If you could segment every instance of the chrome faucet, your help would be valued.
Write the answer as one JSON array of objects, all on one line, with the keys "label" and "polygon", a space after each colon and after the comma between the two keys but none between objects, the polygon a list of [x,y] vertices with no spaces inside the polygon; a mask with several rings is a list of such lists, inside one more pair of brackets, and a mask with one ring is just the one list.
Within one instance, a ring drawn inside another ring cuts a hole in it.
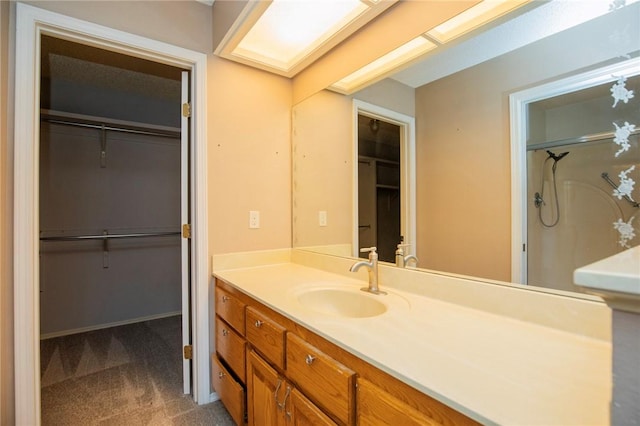
[{"label": "chrome faucet", "polygon": [[363,266],[368,268],[369,283],[368,287],[361,288],[362,291],[366,291],[375,294],[386,294],[386,292],[380,290],[378,286],[378,255],[376,251],[378,249],[375,247],[368,248],[362,248],[359,252],[369,252],[368,257],[369,261],[360,261],[353,264],[350,268],[350,272],[355,272],[359,270]]},{"label": "chrome faucet", "polygon": [[418,261],[416,255],[409,255],[405,256],[403,248],[411,245],[409,244],[403,244],[401,239],[401,243],[397,245],[397,249],[395,253],[396,266],[402,268],[406,267],[406,266],[410,261],[414,261],[417,267]]},{"label": "chrome faucet", "polygon": [[406,267],[407,265],[410,261],[414,261],[417,268],[418,262],[418,258],[414,255],[408,255],[404,257],[402,267]]}]

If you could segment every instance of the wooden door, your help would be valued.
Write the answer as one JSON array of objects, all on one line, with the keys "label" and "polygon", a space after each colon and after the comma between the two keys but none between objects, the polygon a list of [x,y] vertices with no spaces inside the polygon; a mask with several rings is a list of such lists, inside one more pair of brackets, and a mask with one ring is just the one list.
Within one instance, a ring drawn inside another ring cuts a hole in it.
[{"label": "wooden door", "polygon": [[[284,405],[290,392],[290,388],[287,382],[271,367],[254,352],[250,351],[248,354],[247,371],[247,400],[248,422],[248,426],[286,426]],[[281,408],[277,405],[282,404]]]},{"label": "wooden door", "polygon": [[287,410],[291,415],[290,424],[297,426],[333,426],[338,425],[333,421],[298,390],[294,388],[291,393],[289,408],[287,406]]}]

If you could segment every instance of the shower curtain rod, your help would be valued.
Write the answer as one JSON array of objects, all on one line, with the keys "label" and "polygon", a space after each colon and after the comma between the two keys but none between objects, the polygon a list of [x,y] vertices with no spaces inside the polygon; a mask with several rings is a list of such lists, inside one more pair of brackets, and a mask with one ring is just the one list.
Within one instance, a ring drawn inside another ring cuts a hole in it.
[{"label": "shower curtain rod", "polygon": [[[548,149],[563,146],[574,145],[583,143],[600,141],[615,138],[615,132],[606,132],[604,133],[600,133],[583,136],[574,138],[570,138],[561,140],[551,141],[527,145],[526,149],[527,151]],[[635,135],[640,134],[640,129],[637,129],[630,134]]]},{"label": "shower curtain rod", "polygon": [[87,235],[73,236],[62,236],[40,237],[40,241],[64,241],[87,240],[106,240],[110,239],[133,238],[155,237],[160,236],[177,236],[182,234],[178,231],[176,232],[162,232],[142,233],[120,234]]},{"label": "shower curtain rod", "polygon": [[161,129],[147,130],[143,130],[144,125],[129,125],[119,120],[113,120],[117,124],[110,123],[106,120],[101,120],[97,117],[88,116],[77,114],[70,114],[58,113],[47,110],[41,110],[41,120],[53,123],[88,128],[94,128],[100,130],[107,130],[128,133],[171,138],[180,138],[180,130]]}]

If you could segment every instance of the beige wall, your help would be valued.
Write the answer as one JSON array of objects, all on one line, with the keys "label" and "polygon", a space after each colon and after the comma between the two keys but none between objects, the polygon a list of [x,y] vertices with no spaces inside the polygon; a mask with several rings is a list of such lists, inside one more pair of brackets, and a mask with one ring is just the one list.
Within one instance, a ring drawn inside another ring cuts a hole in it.
[{"label": "beige wall", "polygon": [[416,89],[417,155],[418,256],[421,261],[420,267],[500,280],[510,281],[510,241],[511,237],[510,180],[509,94],[595,66],[609,60],[621,60],[615,54],[620,50],[611,45],[617,28],[624,28],[627,33],[622,39],[633,42],[629,49],[638,49],[637,18],[638,4],[617,13],[613,13],[510,53]]},{"label": "beige wall", "polygon": [[[239,251],[290,247],[291,235],[290,204],[290,126],[291,88],[288,80],[225,61],[213,56],[211,8],[195,1],[129,2],[67,2],[27,2],[45,9],[208,54],[208,79],[207,83],[208,125],[209,232],[211,254]],[[13,424],[13,336],[11,228],[12,200],[12,104],[6,94],[12,91],[12,77],[8,76],[9,42],[8,18],[10,2],[0,1],[2,67],[0,73],[2,93],[0,148],[0,194],[2,198],[0,218],[1,289],[0,296],[0,354],[1,424]],[[262,227],[258,230],[248,230],[248,210],[261,210]]]},{"label": "beige wall", "polygon": [[[210,55],[208,64],[208,112],[209,224],[210,250],[212,255],[233,252],[291,247],[291,155],[290,151],[291,103],[291,85],[288,79],[240,65]],[[250,230],[248,226],[250,210],[260,210],[260,228]]]}]

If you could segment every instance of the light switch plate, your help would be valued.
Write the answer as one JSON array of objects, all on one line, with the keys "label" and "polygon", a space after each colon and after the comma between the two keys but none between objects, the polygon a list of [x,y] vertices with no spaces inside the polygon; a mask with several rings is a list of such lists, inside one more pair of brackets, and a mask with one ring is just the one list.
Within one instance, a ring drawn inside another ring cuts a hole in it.
[{"label": "light switch plate", "polygon": [[319,225],[319,226],[323,227],[327,226],[327,211],[319,211],[318,215]]},{"label": "light switch plate", "polygon": [[249,211],[249,228],[252,229],[256,229],[260,228],[260,212],[258,211]]}]

